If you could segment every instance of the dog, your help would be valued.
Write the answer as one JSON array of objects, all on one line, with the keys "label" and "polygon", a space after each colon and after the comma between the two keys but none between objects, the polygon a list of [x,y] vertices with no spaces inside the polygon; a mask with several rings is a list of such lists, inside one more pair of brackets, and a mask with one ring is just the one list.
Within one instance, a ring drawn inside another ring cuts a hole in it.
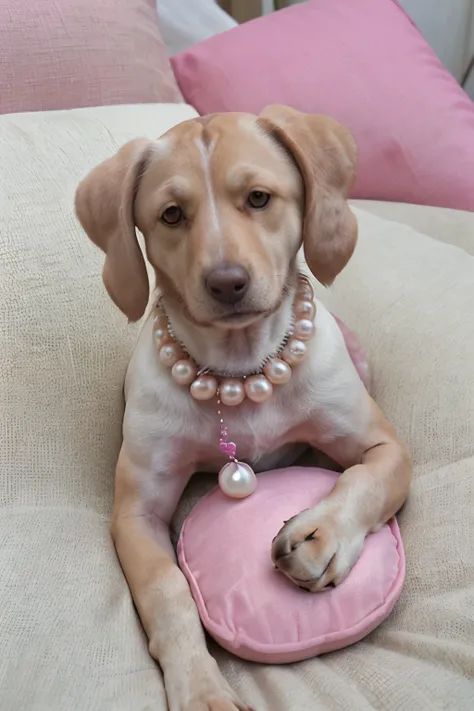
[{"label": "dog", "polygon": [[[95,169],[78,186],[75,211],[87,235],[105,254],[103,280],[110,297],[131,322],[140,320],[147,311],[151,291],[143,251],[154,273],[161,301],[176,338],[197,363],[212,373],[229,372],[240,378],[259,371],[270,354],[277,352],[291,325],[293,299],[301,269],[323,285],[330,285],[349,261],[357,242],[357,222],[346,201],[356,173],[356,144],[350,132],[329,117],[310,115],[282,106],[269,106],[258,116],[242,113],[215,114],[185,121],[155,140],[135,139]],[[293,368],[291,380],[260,405],[247,398],[240,406],[226,408],[226,421],[241,458],[257,471],[292,464],[305,446],[315,448],[339,465],[342,472],[327,499],[287,521],[268,548],[276,567],[296,584],[314,593],[344,580],[360,554],[366,535],[377,530],[400,509],[408,494],[413,469],[407,449],[367,391],[352,362],[336,320],[317,299],[314,336],[308,343],[308,358]],[[188,388],[176,383],[158,358],[152,317],[150,313],[144,322],[126,374],[122,449],[118,458],[111,530],[116,550],[149,642],[149,652],[162,668],[170,711],[249,711],[230,688],[207,649],[198,613],[170,542],[169,523],[188,480],[195,471],[218,471],[227,460],[219,449],[219,428],[215,401],[194,400]],[[137,230],[144,236],[144,250],[137,241]]]}]

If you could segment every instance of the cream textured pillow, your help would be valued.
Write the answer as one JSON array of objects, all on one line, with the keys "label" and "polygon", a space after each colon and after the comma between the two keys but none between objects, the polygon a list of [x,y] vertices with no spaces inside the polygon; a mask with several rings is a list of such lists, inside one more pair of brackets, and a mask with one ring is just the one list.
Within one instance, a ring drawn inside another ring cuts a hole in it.
[{"label": "cream textured pillow", "polygon": [[[151,658],[110,540],[108,525],[115,465],[121,434],[123,376],[136,334],[111,303],[101,283],[102,254],[89,243],[74,218],[72,204],[76,183],[89,169],[137,134],[154,137],[176,122],[196,114],[189,106],[118,107],[0,117],[0,421],[3,427],[0,448],[0,709],[11,710],[62,711],[66,709],[167,711],[160,672]],[[288,667],[254,666],[212,647],[228,679],[251,707],[276,711],[402,711],[446,709],[472,711],[474,694],[474,506],[474,336],[471,319],[474,301],[474,258],[465,251],[357,210],[361,230],[360,243],[353,260],[331,290],[320,290],[327,305],[357,332],[371,362],[376,397],[412,447],[416,476],[411,496],[399,519],[407,561],[405,588],[390,618],[366,640],[335,654]],[[191,486],[174,521],[175,529],[197,494]],[[204,489],[216,480],[203,475],[194,484]],[[459,225],[453,213],[451,231],[456,238]]]},{"label": "cream textured pillow", "polygon": [[108,107],[61,112],[9,115],[0,117],[0,255],[1,330],[2,336],[0,375],[0,421],[6,423],[7,434],[0,449],[0,470],[10,474],[0,485],[0,498],[5,503],[81,506],[105,513],[109,511],[114,461],[120,441],[123,376],[137,332],[111,302],[102,284],[102,255],[81,230],[74,214],[74,196],[77,184],[94,165],[116,152],[123,143],[138,136],[158,137],[176,123],[197,115],[187,104],[168,105]]}]

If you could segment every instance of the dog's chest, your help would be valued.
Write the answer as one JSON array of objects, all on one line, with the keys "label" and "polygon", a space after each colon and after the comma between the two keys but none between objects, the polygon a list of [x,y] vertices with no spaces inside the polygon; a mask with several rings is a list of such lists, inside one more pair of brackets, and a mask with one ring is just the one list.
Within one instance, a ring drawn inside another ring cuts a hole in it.
[{"label": "dog's chest", "polygon": [[[228,441],[235,442],[237,449],[237,458],[247,462],[260,471],[274,467],[292,464],[304,448],[304,427],[301,408],[291,401],[281,402],[281,398],[274,396],[270,402],[262,405],[244,404],[235,408],[224,408],[223,418],[228,431]],[[205,422],[201,420],[200,432],[194,443],[199,453],[199,468],[217,470],[227,461],[219,449],[220,421],[216,407],[215,412],[207,409]]]}]

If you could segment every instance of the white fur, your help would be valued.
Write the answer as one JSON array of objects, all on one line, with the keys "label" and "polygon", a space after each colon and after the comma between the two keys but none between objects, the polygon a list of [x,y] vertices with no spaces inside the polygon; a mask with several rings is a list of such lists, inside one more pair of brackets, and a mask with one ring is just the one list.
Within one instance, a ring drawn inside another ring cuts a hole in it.
[{"label": "white fur", "polygon": [[[197,138],[195,142],[201,157],[201,164],[204,176],[204,182],[206,189],[208,208],[212,230],[218,235],[221,228],[215,193],[212,178],[210,160],[216,144],[213,141],[207,148],[201,138]],[[220,241],[217,241],[217,248],[216,263],[222,260]]]}]

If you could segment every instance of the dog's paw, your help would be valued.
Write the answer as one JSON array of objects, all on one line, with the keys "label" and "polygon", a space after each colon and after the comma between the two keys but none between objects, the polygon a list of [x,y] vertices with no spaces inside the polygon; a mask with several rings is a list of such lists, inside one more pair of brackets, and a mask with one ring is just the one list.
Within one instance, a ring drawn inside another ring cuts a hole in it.
[{"label": "dog's paw", "polygon": [[312,592],[317,592],[340,584],[347,576],[361,553],[366,533],[355,525],[344,520],[344,516],[326,506],[325,501],[317,506],[302,512],[286,522],[273,541],[272,548],[272,558],[274,565],[297,585]]},{"label": "dog's paw", "polygon": [[179,676],[173,683],[165,678],[166,691],[168,699],[169,711],[253,711],[247,705],[241,702],[221,674],[214,660],[210,663],[194,669],[189,675]]}]

